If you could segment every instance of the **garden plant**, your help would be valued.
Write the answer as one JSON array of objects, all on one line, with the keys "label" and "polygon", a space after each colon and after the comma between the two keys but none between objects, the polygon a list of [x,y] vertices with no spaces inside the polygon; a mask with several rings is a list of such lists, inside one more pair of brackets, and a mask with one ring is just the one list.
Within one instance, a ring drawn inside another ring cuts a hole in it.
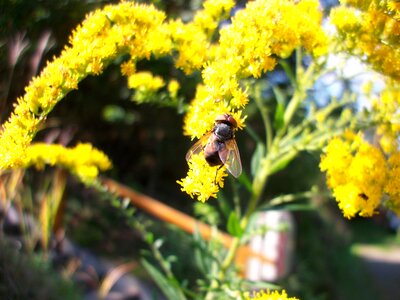
[{"label": "garden plant", "polygon": [[[292,204],[330,193],[345,218],[372,217],[384,208],[400,215],[400,155],[398,141],[400,122],[397,105],[400,100],[400,52],[399,48],[400,22],[400,1],[342,1],[328,11],[318,0],[256,0],[239,7],[233,0],[204,1],[189,20],[170,16],[153,5],[124,1],[102,7],[89,13],[70,35],[68,43],[60,53],[49,60],[16,100],[10,116],[2,125],[0,136],[0,168],[3,180],[15,188],[20,182],[21,170],[33,167],[40,170],[50,166],[68,171],[89,188],[104,196],[120,209],[124,217],[149,245],[154,260],[141,259],[142,264],[168,299],[298,299],[277,285],[245,279],[235,259],[238,253],[252,237],[271,229],[254,227],[258,212],[287,207]],[[40,140],[40,135],[57,104],[73,91],[79,90],[82,81],[87,77],[100,76],[108,67],[119,65],[121,74],[132,91],[132,101],[149,109],[176,108],[176,114],[183,115],[183,133],[192,144],[201,141],[200,148],[189,154],[187,164],[183,157],[174,164],[188,174],[182,178],[176,178],[176,185],[196,207],[207,209],[210,203],[223,202],[231,207],[224,217],[225,225],[213,222],[211,212],[202,219],[212,230],[206,239],[200,230],[194,229],[193,237],[203,264],[197,271],[203,276],[191,284],[175,275],[173,266],[180,263],[178,256],[166,257],[162,254],[163,242],[136,215],[136,210],[125,203],[118,193],[99,173],[112,172],[113,164],[105,152],[84,141],[69,147]],[[306,152],[318,157],[320,170],[325,175],[327,190],[316,179],[311,189],[295,193],[284,193],[273,198],[268,196],[268,183]],[[222,147],[235,138],[242,171],[232,177],[232,161],[221,158],[217,165],[211,165],[205,158],[205,148],[214,136],[213,130],[221,116],[229,116],[236,121],[232,135]],[[59,173],[52,197],[42,206],[40,223],[44,232],[43,242],[47,246],[65,187],[65,173]],[[172,62],[174,71],[163,77],[146,68],[147,61]],[[195,92],[191,100],[182,91],[184,78],[196,78]],[[4,207],[12,198],[12,189],[0,192]],[[245,135],[252,140],[250,146],[239,143]],[[229,235],[229,243],[222,242],[223,230]],[[281,83],[276,81],[277,74],[285,79]]]}]

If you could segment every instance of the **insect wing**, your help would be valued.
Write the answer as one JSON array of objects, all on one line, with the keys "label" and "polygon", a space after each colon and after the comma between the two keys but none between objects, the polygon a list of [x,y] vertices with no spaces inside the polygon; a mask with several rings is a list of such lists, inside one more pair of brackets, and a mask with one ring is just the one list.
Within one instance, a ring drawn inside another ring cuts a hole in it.
[{"label": "insect wing", "polygon": [[209,141],[210,136],[212,132],[209,132],[200,138],[188,151],[185,158],[188,162],[191,159],[192,155],[197,154],[199,154],[205,147]]},{"label": "insect wing", "polygon": [[235,139],[231,139],[225,143],[225,147],[219,153],[220,158],[223,163],[224,163],[228,170],[235,178],[239,177],[242,171],[242,167],[241,162],[239,151]]}]

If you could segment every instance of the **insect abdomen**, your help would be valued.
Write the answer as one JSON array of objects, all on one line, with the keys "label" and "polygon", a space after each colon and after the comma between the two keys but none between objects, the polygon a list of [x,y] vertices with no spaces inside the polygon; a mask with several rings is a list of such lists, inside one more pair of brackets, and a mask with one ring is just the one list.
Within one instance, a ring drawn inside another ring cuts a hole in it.
[{"label": "insect abdomen", "polygon": [[223,164],[221,160],[220,159],[218,152],[211,152],[213,153],[208,153],[205,155],[205,159],[210,166],[217,166]]}]

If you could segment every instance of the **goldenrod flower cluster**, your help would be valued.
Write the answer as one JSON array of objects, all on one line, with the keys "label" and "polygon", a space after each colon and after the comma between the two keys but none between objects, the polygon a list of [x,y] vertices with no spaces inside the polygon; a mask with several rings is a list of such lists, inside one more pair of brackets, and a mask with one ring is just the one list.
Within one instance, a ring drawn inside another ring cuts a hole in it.
[{"label": "goldenrod flower cluster", "polygon": [[[371,216],[381,203],[398,214],[400,213],[400,201],[398,189],[399,144],[398,139],[400,131],[399,104],[400,94],[399,77],[400,71],[400,6],[398,1],[373,1],[343,0],[340,6],[332,10],[330,15],[331,21],[336,27],[339,34],[337,38],[339,49],[360,57],[374,69],[387,77],[385,81],[385,88],[377,95],[372,95],[371,89],[365,91],[372,104],[370,114],[372,121],[376,126],[376,133],[378,138],[380,149],[364,142],[359,142],[336,138],[329,143],[326,154],[321,161],[321,169],[327,171],[328,182],[345,216],[349,218],[358,214],[362,216]],[[367,185],[371,185],[371,189],[367,191]],[[345,148],[339,149],[340,144]],[[362,147],[367,150],[361,152]],[[377,165],[372,167],[373,162]],[[347,184],[343,183],[347,180]]]},{"label": "goldenrod flower cluster", "polygon": [[326,154],[322,156],[320,166],[321,170],[327,172],[327,185],[333,189],[333,194],[337,201],[339,206],[345,217],[350,218],[358,215],[368,217],[373,215],[380,203],[387,176],[387,170],[385,158],[382,152],[368,143],[364,141],[360,135],[356,135],[348,131],[343,138],[337,137],[331,140],[326,148]]},{"label": "goldenrod flower cluster", "polygon": [[380,145],[386,154],[390,154],[397,151],[399,145],[398,140],[398,136],[400,132],[400,115],[398,110],[400,103],[400,87],[398,83],[394,81],[387,81],[385,89],[377,96],[371,96],[372,109],[374,120],[377,124],[377,134],[380,138],[379,139]]},{"label": "goldenrod flower cluster", "polygon": [[38,169],[43,169],[47,165],[53,166],[57,165],[65,168],[78,177],[82,182],[89,183],[97,177],[99,170],[104,171],[111,168],[111,163],[107,156],[102,152],[96,149],[91,144],[79,144],[73,148],[66,148],[60,145],[37,143],[28,147],[24,165],[27,167],[34,166]]},{"label": "goldenrod flower cluster", "polygon": [[212,38],[214,33],[218,28],[219,23],[228,16],[230,11],[235,4],[233,0],[222,0],[212,1],[210,0],[203,3],[204,9],[197,12],[192,22],[185,24],[180,20],[173,20],[169,22],[168,27],[174,46],[178,52],[178,56],[175,62],[175,66],[182,69],[186,73],[188,74],[196,70],[201,70],[206,62],[213,58]]},{"label": "goldenrod flower cluster", "polygon": [[345,50],[362,58],[372,66],[376,70],[395,79],[400,79],[400,38],[400,13],[398,1],[379,1],[367,0],[369,1],[341,0],[342,5],[332,10],[330,15],[331,21],[337,28],[339,35],[337,41],[339,46]]},{"label": "goldenrod flower cluster", "polygon": [[63,50],[60,56],[48,63],[39,76],[33,79],[25,91],[25,95],[18,99],[18,104],[8,121],[3,125],[3,129],[0,135],[0,169],[20,167],[24,165],[26,154],[26,150],[36,133],[40,125],[54,106],[59,101],[70,91],[78,88],[78,83],[88,75],[97,75],[101,73],[105,66],[119,55],[127,53],[134,59],[149,58],[151,54],[160,55],[170,51],[172,44],[163,24],[165,14],[156,10],[154,7],[135,4],[131,2],[124,2],[118,5],[107,6],[88,15],[86,19],[73,33],[70,39],[70,45]]},{"label": "goldenrod flower cluster", "polygon": [[[166,15],[149,5],[141,5],[130,2],[123,2],[117,5],[110,5],[89,14],[82,24],[77,27],[70,38],[70,43],[62,52],[59,57],[48,63],[39,76],[33,79],[27,88],[24,96],[18,99],[18,105],[9,119],[3,126],[3,130],[0,135],[0,169],[20,167],[26,164],[27,148],[38,130],[40,124],[44,122],[48,114],[57,103],[70,91],[78,88],[79,82],[87,76],[100,74],[107,65],[119,55],[128,54],[130,58],[121,65],[122,74],[128,77],[128,86],[132,88],[154,91],[164,86],[163,80],[148,73],[136,73],[136,62],[141,59],[148,59],[152,56],[156,57],[167,54],[176,53],[176,66],[187,72],[201,69],[208,60],[213,57],[212,40],[221,20],[229,16],[229,12],[235,3],[231,0],[221,0],[219,1],[205,1],[203,10],[199,11],[192,22],[185,24],[180,20],[165,21]],[[176,98],[179,87],[178,81],[171,80],[167,87],[171,98]]]},{"label": "goldenrod flower cluster", "polygon": [[230,25],[221,28],[219,43],[214,46],[215,58],[211,61],[207,62],[202,74],[205,86],[200,86],[195,98],[190,107],[185,120],[185,134],[198,138],[211,129],[216,116],[226,113],[236,113],[239,129],[243,126],[243,119],[240,112],[249,101],[246,91],[240,85],[239,79],[251,77],[259,78],[262,73],[274,69],[276,62],[276,57],[288,57],[296,47],[303,46],[314,54],[322,54],[326,49],[327,39],[320,25],[322,15],[318,7],[318,1],[310,0],[300,1],[296,3],[289,1],[263,1],[249,2],[245,9],[237,12]]},{"label": "goldenrod flower cluster", "polygon": [[360,134],[355,134],[349,131],[341,137],[336,137],[331,140],[325,149],[325,153],[321,158],[320,167],[322,171],[326,171],[328,186],[333,189],[333,194],[337,201],[339,206],[346,218],[351,218],[356,216],[369,217],[373,216],[376,212],[378,207],[382,204],[391,209],[398,214],[400,213],[400,151],[393,152],[387,161],[382,151],[365,141]]},{"label": "goldenrod flower cluster", "polygon": [[216,198],[219,188],[223,188],[224,184],[223,179],[228,175],[224,172],[226,167],[219,168],[218,166],[210,167],[206,161],[202,152],[199,154],[193,155],[191,159],[188,163],[189,167],[188,175],[180,181],[176,181],[182,186],[182,191],[188,193],[193,199],[194,195],[199,201],[203,202],[207,201],[211,197]]},{"label": "goldenrod flower cluster", "polygon": [[172,79],[168,84],[167,88],[171,98],[176,98],[179,90],[180,86],[179,82],[176,80]]},{"label": "goldenrod flower cluster", "polygon": [[141,89],[151,91],[156,91],[164,86],[165,84],[163,80],[160,76],[155,76],[149,72],[138,72],[133,74],[128,77],[128,87],[134,89]]},{"label": "goldenrod flower cluster", "polygon": [[[295,1],[280,0],[276,1],[261,0],[250,2],[232,18],[231,24],[223,27],[220,31],[219,42],[212,45],[210,59],[205,64],[202,73],[204,84],[198,86],[195,98],[190,105],[184,121],[184,133],[194,138],[199,138],[212,129],[216,117],[225,113],[229,113],[237,120],[239,130],[244,127],[245,116],[243,116],[243,110],[249,100],[247,92],[241,85],[240,80],[245,78],[252,77],[259,78],[263,73],[273,70],[277,62],[277,57],[287,58],[297,47],[304,46],[311,54],[318,55],[325,53],[327,46],[327,38],[320,25],[322,16],[318,1],[312,0]],[[199,195],[199,199],[205,200],[205,195],[215,195],[218,186],[211,181],[205,179],[214,169],[205,164],[201,170],[193,170],[199,165],[191,163],[188,177],[179,182],[183,186],[182,189],[190,195]],[[199,186],[203,187],[200,191]]]},{"label": "goldenrod flower cluster", "polygon": [[285,290],[282,290],[282,292],[276,291],[271,291],[273,292],[267,291],[263,291],[255,292],[252,297],[248,296],[245,298],[248,300],[252,299],[255,300],[298,300],[298,298],[292,297],[288,297],[288,296]]}]

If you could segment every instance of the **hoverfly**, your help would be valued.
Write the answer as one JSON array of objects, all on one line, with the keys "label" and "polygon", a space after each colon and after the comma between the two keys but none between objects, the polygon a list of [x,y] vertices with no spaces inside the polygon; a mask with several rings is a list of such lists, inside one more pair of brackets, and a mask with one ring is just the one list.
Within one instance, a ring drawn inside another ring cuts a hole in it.
[{"label": "hoverfly", "polygon": [[221,166],[225,165],[229,172],[236,178],[241,174],[242,168],[239,151],[235,139],[235,132],[237,128],[237,123],[232,115],[226,113],[215,118],[215,123],[213,129],[198,140],[189,150],[186,155],[186,159],[188,162],[193,154],[197,154],[204,150],[204,155],[205,159],[210,166]]}]

